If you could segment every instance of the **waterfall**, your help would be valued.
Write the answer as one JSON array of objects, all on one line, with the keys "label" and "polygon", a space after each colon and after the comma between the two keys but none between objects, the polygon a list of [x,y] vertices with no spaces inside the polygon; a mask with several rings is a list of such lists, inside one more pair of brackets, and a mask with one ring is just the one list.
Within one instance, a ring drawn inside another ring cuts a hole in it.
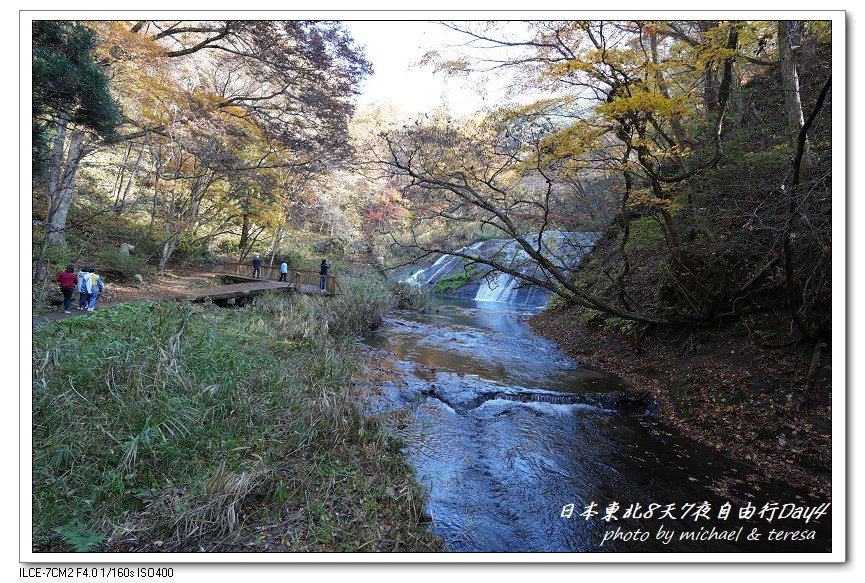
[{"label": "waterfall", "polygon": [[[477,279],[456,295],[482,301],[515,304],[526,306],[542,307],[552,293],[545,288],[535,285],[530,285],[520,278],[493,269],[483,278]],[[477,242],[467,247],[462,247],[454,252],[486,258],[495,257],[495,261],[511,270],[543,280],[549,277],[515,240],[496,239]],[[582,256],[597,239],[597,233],[587,233],[556,231],[547,231],[540,243],[541,252],[565,274],[580,263]],[[460,257],[445,254],[440,256],[428,267],[414,271],[405,281],[413,285],[432,287],[442,278],[462,271],[464,260]],[[538,235],[525,238],[531,245],[538,245]],[[481,273],[489,270],[481,269]]]},{"label": "waterfall", "polygon": [[[517,278],[510,274],[499,272],[493,272],[483,278],[474,299],[480,301],[488,301],[504,303],[509,303],[516,300],[519,282]],[[510,241],[500,251],[499,261],[522,272],[520,263],[529,258],[523,250],[518,248],[516,241]]]},{"label": "waterfall", "polygon": [[[432,265],[427,268],[421,269],[413,273],[405,282],[417,285],[434,284],[441,277],[449,274],[457,268],[462,266],[462,258],[450,255],[441,255]],[[479,241],[468,247],[462,247],[455,252],[464,253],[471,251],[476,251],[483,245],[484,241]],[[422,278],[420,275],[430,274]]]},{"label": "waterfall", "polygon": [[[552,293],[544,288],[534,285],[527,285],[519,278],[506,273],[498,272],[488,274],[481,282],[474,299],[480,301],[487,301],[517,304],[529,306],[543,306]],[[555,263],[561,266],[562,271],[567,272],[578,264],[586,250],[583,246],[591,246],[598,237],[593,233],[576,233],[560,231],[547,232],[541,242],[541,251]],[[498,262],[525,275],[531,275],[543,280],[547,278],[547,274],[534,262],[516,241],[510,241],[499,250]],[[538,236],[526,238],[533,246],[538,244]]]},{"label": "waterfall", "polygon": [[[431,266],[429,270],[431,274],[427,279],[425,283],[432,283],[443,275],[444,275],[452,271],[454,266],[463,264],[461,258],[450,255],[444,255]],[[465,248],[461,248],[457,252],[464,252]]]},{"label": "waterfall", "polygon": [[474,299],[480,301],[508,302],[517,290],[517,282],[516,278],[509,274],[503,273],[498,274],[493,282],[489,282],[489,276],[482,281]]},{"label": "waterfall", "polygon": [[414,272],[410,277],[405,280],[405,283],[415,284],[416,285],[421,285],[418,281],[419,276],[427,270],[425,269],[421,269]]}]

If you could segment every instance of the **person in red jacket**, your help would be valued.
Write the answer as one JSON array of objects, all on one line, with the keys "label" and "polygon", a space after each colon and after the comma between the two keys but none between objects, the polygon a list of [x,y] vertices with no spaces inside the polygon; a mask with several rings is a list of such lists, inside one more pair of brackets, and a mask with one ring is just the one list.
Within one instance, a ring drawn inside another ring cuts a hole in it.
[{"label": "person in red jacket", "polygon": [[70,264],[67,266],[66,271],[59,274],[56,279],[59,283],[64,299],[64,313],[69,314],[70,310],[73,292],[78,283],[78,277],[74,270],[74,266]]}]

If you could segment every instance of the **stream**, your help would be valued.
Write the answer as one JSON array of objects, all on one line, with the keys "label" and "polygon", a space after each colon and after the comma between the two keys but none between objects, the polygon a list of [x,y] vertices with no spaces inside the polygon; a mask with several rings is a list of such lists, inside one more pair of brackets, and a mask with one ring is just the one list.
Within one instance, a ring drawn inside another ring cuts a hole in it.
[{"label": "stream", "polygon": [[[427,313],[400,311],[389,314],[382,327],[364,339],[373,356],[371,380],[357,382],[365,413],[380,418],[387,430],[403,440],[405,457],[428,492],[427,509],[433,531],[444,539],[451,552],[827,552],[831,550],[831,511],[817,519],[821,500],[785,484],[764,480],[753,467],[725,457],[663,426],[650,402],[628,399],[627,385],[618,377],[582,366],[562,354],[554,344],[535,335],[524,321],[539,309],[510,304],[436,297]],[[759,514],[765,503],[778,502],[778,512]],[[758,512],[753,517],[739,512],[750,505]],[[731,505],[724,519],[724,503]],[[788,517],[780,518],[782,506]]]}]

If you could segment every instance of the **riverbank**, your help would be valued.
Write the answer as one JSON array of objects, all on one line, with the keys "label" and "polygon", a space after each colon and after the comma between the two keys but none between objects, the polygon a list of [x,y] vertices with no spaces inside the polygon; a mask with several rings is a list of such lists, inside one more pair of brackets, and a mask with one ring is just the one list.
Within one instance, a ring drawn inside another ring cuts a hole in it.
[{"label": "riverbank", "polygon": [[34,330],[33,371],[33,547],[36,552],[266,552],[441,551],[444,546],[428,531],[421,490],[401,455],[401,444],[359,413],[350,392],[351,377],[365,364],[354,337],[379,322],[393,301],[380,282],[369,280],[346,285],[338,298],[308,297],[290,293],[261,297],[242,309],[174,302],[130,303]]},{"label": "riverbank", "polygon": [[[813,496],[828,499],[831,493],[831,382],[827,370],[821,370],[806,408],[800,411],[800,388],[804,386],[813,347],[785,340],[779,331],[775,336],[755,328],[768,328],[765,322],[737,321],[696,336],[680,330],[660,330],[639,340],[622,330],[607,330],[585,324],[582,308],[559,308],[547,309],[530,320],[531,327],[541,335],[556,342],[563,351],[577,361],[621,376],[636,389],[649,391],[660,404],[657,416],[689,437],[754,466],[760,475],[778,479],[809,490]],[[825,354],[824,362],[831,363],[831,355]]]}]

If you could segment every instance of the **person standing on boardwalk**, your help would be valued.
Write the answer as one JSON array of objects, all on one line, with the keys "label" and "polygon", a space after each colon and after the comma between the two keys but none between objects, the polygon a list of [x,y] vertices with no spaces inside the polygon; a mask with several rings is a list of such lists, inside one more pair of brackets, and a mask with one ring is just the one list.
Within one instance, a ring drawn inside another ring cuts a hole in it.
[{"label": "person standing on boardwalk", "polygon": [[67,314],[71,313],[70,311],[72,300],[73,292],[78,283],[78,276],[74,271],[74,266],[70,264],[66,266],[66,271],[60,273],[55,280],[59,282],[64,301],[64,313]]},{"label": "person standing on boardwalk", "polygon": [[253,260],[253,278],[260,278],[261,268],[261,261],[260,257],[257,253]]},{"label": "person standing on boardwalk", "polygon": [[279,281],[282,282],[287,282],[288,265],[287,262],[282,262],[280,268],[280,272]]},{"label": "person standing on boardwalk", "polygon": [[326,259],[323,259],[321,263],[320,270],[320,288],[323,292],[326,288],[326,286],[328,271],[331,265]]},{"label": "person standing on boardwalk", "polygon": [[91,267],[85,265],[77,275],[78,277],[79,301],[75,309],[82,310],[88,305],[90,298],[89,288],[87,284],[92,274]]}]

